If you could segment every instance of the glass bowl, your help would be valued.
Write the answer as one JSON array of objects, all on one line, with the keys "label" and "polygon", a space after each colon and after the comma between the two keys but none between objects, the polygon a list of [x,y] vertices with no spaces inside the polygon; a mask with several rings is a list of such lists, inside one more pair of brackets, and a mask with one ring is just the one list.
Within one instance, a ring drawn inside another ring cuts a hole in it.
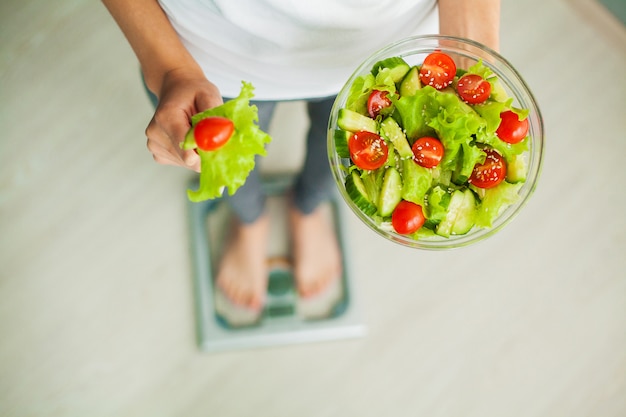
[{"label": "glass bowl", "polygon": [[[472,244],[492,236],[510,222],[525,205],[535,189],[541,168],[544,143],[544,129],[541,114],[533,95],[520,75],[504,57],[486,46],[470,40],[447,36],[431,35],[407,38],[386,47],[374,53],[359,66],[338,94],[331,112],[328,128],[328,150],[330,166],[339,191],[346,203],[359,218],[370,228],[381,236],[402,245],[419,249],[434,250],[452,249]],[[496,218],[488,229],[475,227],[465,234],[446,237],[437,236],[415,239],[410,236],[396,233],[389,222],[379,222],[359,209],[347,193],[345,186],[345,179],[351,162],[349,158],[342,158],[336,153],[335,134],[339,110],[345,107],[351,86],[357,78],[370,72],[375,63],[390,57],[401,57],[410,65],[419,65],[430,52],[442,51],[454,59],[458,68],[466,69],[480,60],[495,74],[513,102],[513,107],[528,109],[530,145],[526,154],[528,169],[526,180],[518,191],[519,198]]]}]

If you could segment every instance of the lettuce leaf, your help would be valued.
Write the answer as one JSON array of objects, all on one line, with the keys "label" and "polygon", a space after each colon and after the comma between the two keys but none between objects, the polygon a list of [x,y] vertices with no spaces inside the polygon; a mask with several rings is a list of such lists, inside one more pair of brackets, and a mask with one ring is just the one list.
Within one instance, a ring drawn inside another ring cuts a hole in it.
[{"label": "lettuce leaf", "polygon": [[451,198],[451,193],[438,184],[430,190],[427,197],[426,212],[426,216],[433,225],[439,224],[447,216],[448,208]]},{"label": "lettuce leaf", "polygon": [[503,102],[509,101],[509,96],[496,74],[488,67],[484,64],[482,60],[480,60],[467,69],[467,73],[471,74],[475,74],[480,76],[491,84],[491,92],[490,99],[494,101]]},{"label": "lettuce leaf", "polygon": [[350,88],[345,107],[361,114],[367,114],[367,100],[376,82],[375,77],[371,74],[367,74],[357,78],[353,83]]},{"label": "lettuce leaf", "polygon": [[[442,169],[455,170],[459,153],[463,152],[463,166],[472,167],[484,157],[484,153],[476,148],[475,140],[485,135],[487,125],[484,119],[469,106],[452,93],[438,91],[432,87],[427,86],[417,91],[416,95],[402,97],[394,102],[396,110],[399,115],[407,136],[411,142],[422,136],[436,136],[444,145],[446,152],[440,164]],[[465,147],[465,152],[461,151]]]},{"label": "lettuce leaf", "polygon": [[367,106],[367,102],[370,95],[373,90],[386,91],[392,95],[397,92],[396,86],[389,68],[383,68],[375,75],[368,73],[355,79],[350,88],[346,101],[346,108],[364,115],[368,115]]},{"label": "lettuce leaf", "polygon": [[510,99],[505,102],[501,102],[497,101],[489,100],[479,105],[474,105],[474,110],[485,120],[486,124],[486,132],[490,134],[495,133],[500,124],[501,120],[500,113],[506,110],[510,109],[510,103],[513,101]]},{"label": "lettuce leaf", "polygon": [[475,224],[480,227],[491,227],[494,220],[500,216],[504,210],[516,202],[519,198],[518,192],[522,185],[521,183],[513,184],[504,181],[493,188],[481,190],[484,194],[480,204],[478,210],[475,220]]},{"label": "lettuce leaf", "polygon": [[431,186],[432,180],[432,175],[430,170],[420,166],[411,159],[406,159],[401,162],[403,183],[402,192],[402,199],[409,201],[424,207],[424,200],[427,193]]},{"label": "lettuce leaf", "polygon": [[482,59],[481,59],[467,69],[467,73],[472,74],[476,74],[480,76],[484,79],[488,81],[495,79],[496,76],[492,70],[483,63]]},{"label": "lettuce leaf", "polygon": [[239,96],[226,102],[222,105],[197,114],[191,117],[192,128],[201,120],[210,116],[220,116],[228,118],[234,123],[235,129],[233,134],[227,143],[222,147],[214,151],[204,151],[197,148],[192,135],[188,135],[182,145],[183,149],[196,149],[201,159],[201,168],[198,190],[187,190],[188,197],[192,202],[197,202],[220,197],[227,188],[229,195],[233,195],[237,189],[243,185],[250,172],[254,169],[256,155],[266,156],[265,145],[271,141],[271,137],[258,127],[258,110],[256,106],[249,103],[254,96],[254,88],[252,84],[244,81]]}]

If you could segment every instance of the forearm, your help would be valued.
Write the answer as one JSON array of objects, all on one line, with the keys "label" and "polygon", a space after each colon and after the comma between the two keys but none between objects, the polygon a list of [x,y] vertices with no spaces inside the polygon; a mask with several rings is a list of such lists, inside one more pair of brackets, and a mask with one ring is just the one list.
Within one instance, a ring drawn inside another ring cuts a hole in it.
[{"label": "forearm", "polygon": [[457,36],[470,39],[484,44],[497,51],[499,50],[500,6],[500,0],[439,0],[439,16],[440,34],[445,35]]},{"label": "forearm", "polygon": [[183,45],[167,17],[156,0],[102,0],[124,34],[136,55],[140,63],[148,88],[158,96],[165,76],[172,71],[181,71],[202,76],[202,71],[196,62]]}]

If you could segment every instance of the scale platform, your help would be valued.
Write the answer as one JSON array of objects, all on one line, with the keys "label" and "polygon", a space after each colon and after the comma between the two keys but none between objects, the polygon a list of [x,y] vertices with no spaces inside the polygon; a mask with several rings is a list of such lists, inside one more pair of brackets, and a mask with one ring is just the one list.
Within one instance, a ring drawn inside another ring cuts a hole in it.
[{"label": "scale platform", "polygon": [[[333,306],[321,315],[303,315],[303,303],[298,298],[288,261],[290,253],[287,224],[287,198],[285,194],[293,182],[293,177],[288,175],[265,177],[263,184],[267,197],[267,206],[272,228],[267,258],[270,263],[267,298],[261,317],[255,323],[243,325],[234,324],[221,313],[221,293],[215,291],[213,278],[226,235],[231,214],[228,205],[219,199],[198,203],[188,202],[190,234],[194,279],[198,344],[203,351],[219,351],[362,337],[366,334],[366,328],[361,318],[356,292],[350,279],[351,271],[342,218],[342,206],[338,197],[326,204],[325,209],[332,218],[343,255],[343,276],[338,284]],[[197,179],[189,187],[197,189]]]}]

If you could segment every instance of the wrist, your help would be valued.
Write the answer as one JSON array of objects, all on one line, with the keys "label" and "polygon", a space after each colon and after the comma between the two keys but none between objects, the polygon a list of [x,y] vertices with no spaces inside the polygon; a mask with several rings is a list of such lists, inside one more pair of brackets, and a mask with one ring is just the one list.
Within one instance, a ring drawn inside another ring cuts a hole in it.
[{"label": "wrist", "polygon": [[203,71],[194,62],[193,65],[164,67],[157,70],[153,69],[143,70],[145,80],[149,90],[154,93],[157,97],[161,97],[163,91],[167,86],[177,82],[179,80],[206,80]]},{"label": "wrist", "polygon": [[500,5],[500,0],[475,0],[469,1],[447,0],[439,0],[439,25],[441,34],[464,38],[479,42],[497,51],[499,50]]}]

